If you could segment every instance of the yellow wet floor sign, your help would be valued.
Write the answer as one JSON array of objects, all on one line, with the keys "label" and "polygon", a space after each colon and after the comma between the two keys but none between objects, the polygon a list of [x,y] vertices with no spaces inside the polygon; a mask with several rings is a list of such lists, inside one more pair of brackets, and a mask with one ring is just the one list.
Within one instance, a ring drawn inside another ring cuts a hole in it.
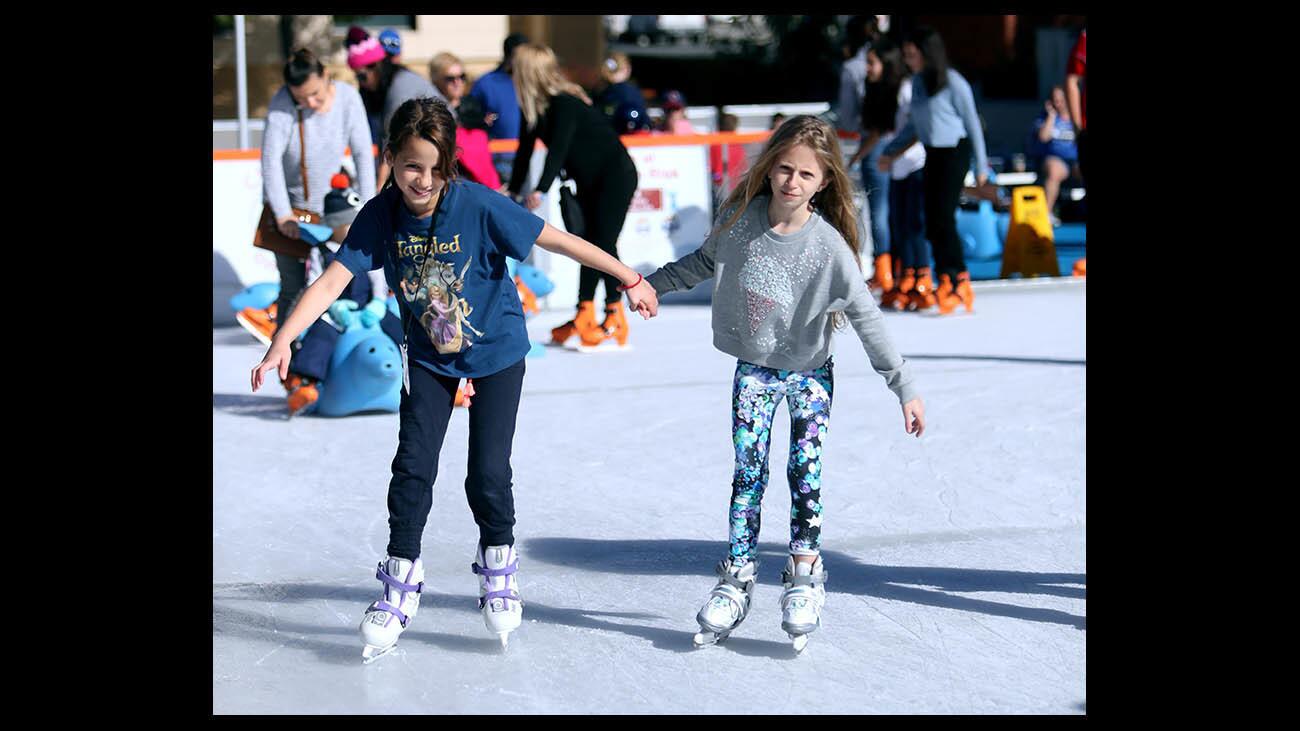
[{"label": "yellow wet floor sign", "polygon": [[1004,246],[1000,278],[1006,278],[1017,272],[1025,277],[1046,276],[1060,276],[1059,266],[1054,245],[1053,230],[1046,206],[1044,189],[1038,186],[1023,186],[1013,189],[1010,222]]}]

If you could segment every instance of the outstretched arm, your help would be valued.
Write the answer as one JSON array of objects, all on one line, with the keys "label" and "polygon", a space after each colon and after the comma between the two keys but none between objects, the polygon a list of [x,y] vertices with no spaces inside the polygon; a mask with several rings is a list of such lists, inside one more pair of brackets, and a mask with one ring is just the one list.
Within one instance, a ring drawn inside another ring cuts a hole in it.
[{"label": "outstretched arm", "polygon": [[565,256],[585,265],[616,277],[622,282],[629,299],[630,307],[647,319],[657,314],[657,298],[654,290],[641,275],[612,256],[584,239],[558,229],[546,223],[535,243],[547,251]]},{"label": "outstretched arm", "polygon": [[253,369],[251,384],[254,392],[260,388],[265,372],[276,369],[281,379],[287,378],[291,356],[290,343],[312,323],[316,321],[339,296],[354,276],[341,262],[335,261],[302,293],[301,298],[286,321],[277,328],[271,344],[262,361]]}]

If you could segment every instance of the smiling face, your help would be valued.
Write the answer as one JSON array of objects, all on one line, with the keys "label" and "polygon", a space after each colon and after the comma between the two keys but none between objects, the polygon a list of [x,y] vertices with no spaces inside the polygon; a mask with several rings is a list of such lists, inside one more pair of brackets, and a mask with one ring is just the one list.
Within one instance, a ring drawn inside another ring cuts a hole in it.
[{"label": "smiling face", "polygon": [[407,208],[419,218],[432,213],[437,199],[446,182],[437,169],[440,158],[438,148],[427,139],[413,136],[408,138],[395,156],[390,152],[384,153],[392,169],[394,183],[400,190]]},{"label": "smiling face", "polygon": [[792,146],[777,156],[768,175],[773,193],[774,204],[793,211],[808,205],[814,194],[825,188],[828,183],[825,173],[812,148],[805,144],[800,143]]}]

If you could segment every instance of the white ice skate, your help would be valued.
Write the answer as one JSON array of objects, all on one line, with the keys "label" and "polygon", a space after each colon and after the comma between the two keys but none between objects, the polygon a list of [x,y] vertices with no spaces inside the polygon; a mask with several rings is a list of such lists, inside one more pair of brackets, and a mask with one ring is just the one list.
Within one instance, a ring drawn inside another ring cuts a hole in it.
[{"label": "white ice skate", "polygon": [[828,578],[819,555],[813,563],[796,562],[790,557],[782,574],[784,589],[780,599],[782,610],[782,629],[787,632],[793,643],[794,650],[799,653],[806,647],[810,634],[820,626],[820,613],[825,601],[824,583]]},{"label": "white ice skate", "polygon": [[473,572],[481,577],[479,606],[487,629],[498,636],[504,650],[508,645],[509,634],[520,626],[522,619],[522,603],[518,590],[519,586],[516,574],[518,567],[518,555],[513,545],[487,546],[486,552],[481,547],[476,554],[476,560],[472,567]]},{"label": "white ice skate", "polygon": [[708,646],[725,640],[744,620],[749,610],[757,569],[758,562],[754,560],[740,567],[733,567],[733,559],[729,558],[718,563],[714,571],[720,577],[709,598],[696,616],[702,631],[694,635],[693,640],[696,647]]},{"label": "white ice skate", "polygon": [[405,559],[390,557],[378,565],[376,576],[385,585],[383,598],[371,604],[367,609],[360,625],[360,631],[365,646],[362,653],[364,665],[370,663],[395,649],[397,639],[417,613],[423,585],[424,572],[421,559],[417,559],[413,562]]}]

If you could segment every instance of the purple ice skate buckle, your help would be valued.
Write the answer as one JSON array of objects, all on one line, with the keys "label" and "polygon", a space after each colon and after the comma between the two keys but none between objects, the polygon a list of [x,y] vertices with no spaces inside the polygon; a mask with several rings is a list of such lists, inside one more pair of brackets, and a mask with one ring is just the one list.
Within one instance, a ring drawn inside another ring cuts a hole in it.
[{"label": "purple ice skate buckle", "polygon": [[471,565],[472,572],[478,575],[490,577],[499,577],[512,575],[517,572],[518,566],[518,559],[500,569],[492,569],[483,567],[474,562]]},{"label": "purple ice skate buckle", "polygon": [[504,600],[511,600],[521,602],[519,594],[513,589],[508,588],[489,592],[479,599],[479,608],[482,609],[489,602],[493,599],[502,599],[504,608]]},{"label": "purple ice skate buckle", "polygon": [[421,593],[424,583],[411,584],[403,583],[386,572],[384,565],[380,563],[375,577],[385,584],[402,592],[410,592]]},{"label": "purple ice skate buckle", "polygon": [[385,601],[381,600],[375,602],[370,605],[371,610],[387,612],[398,619],[402,627],[405,628],[409,622],[409,618],[397,608]]}]

